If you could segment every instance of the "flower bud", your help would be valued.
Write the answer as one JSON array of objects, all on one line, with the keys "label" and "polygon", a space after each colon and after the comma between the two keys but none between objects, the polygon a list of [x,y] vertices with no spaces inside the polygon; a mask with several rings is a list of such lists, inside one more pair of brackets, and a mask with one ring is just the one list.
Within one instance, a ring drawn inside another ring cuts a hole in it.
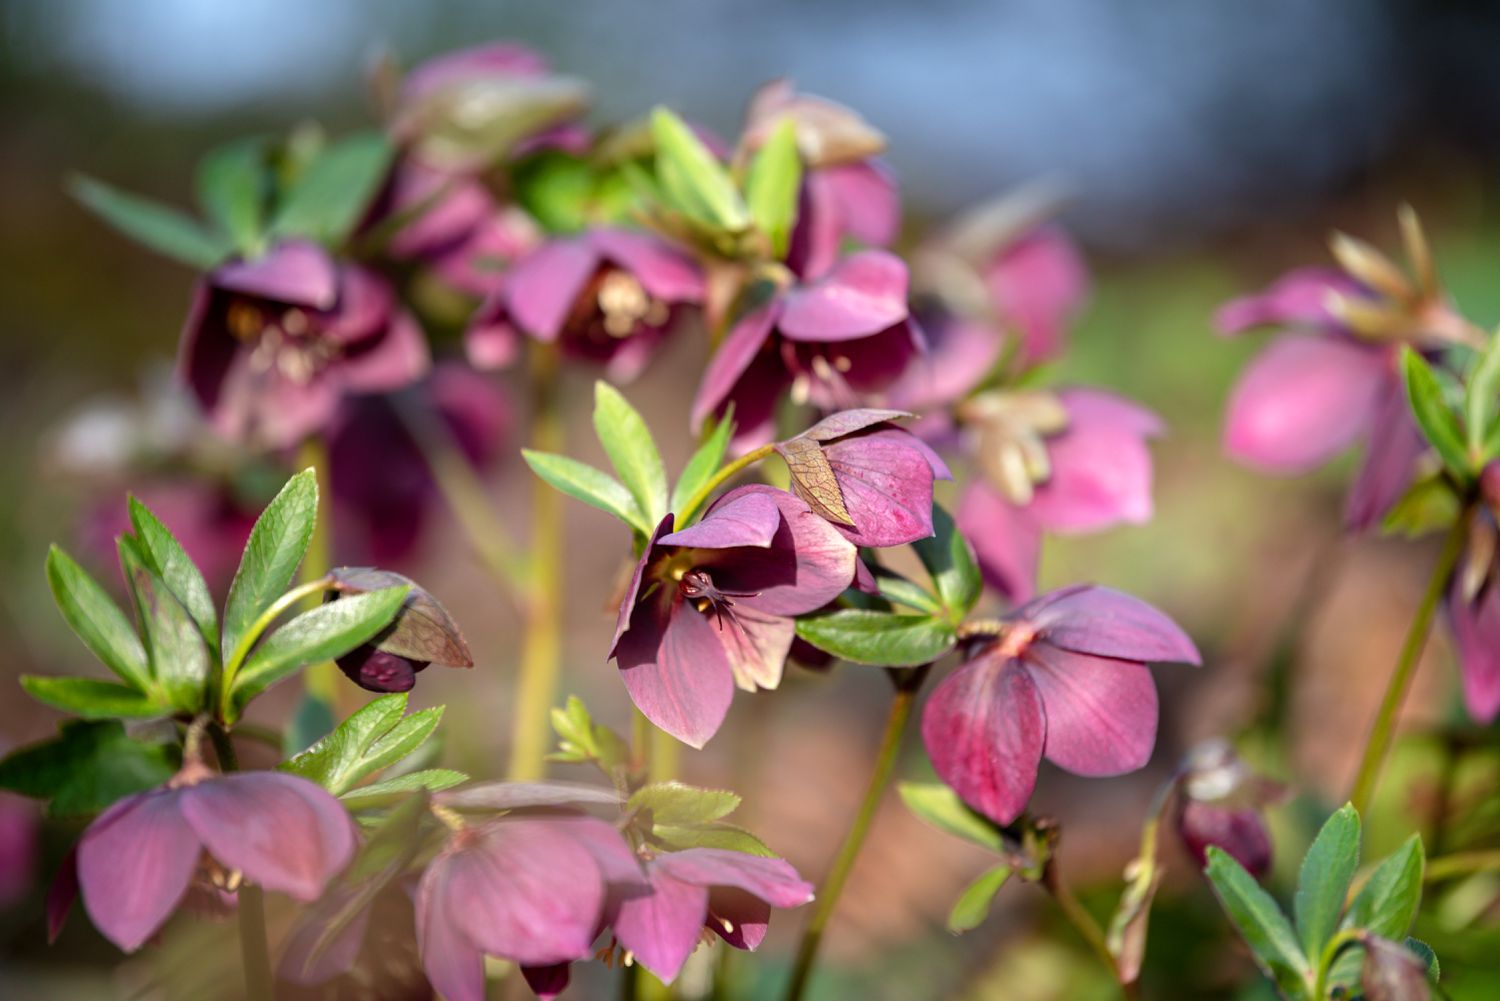
[{"label": "flower bud", "polygon": [[385,693],[409,691],[415,685],[415,675],[434,662],[461,667],[473,667],[473,660],[465,640],[447,610],[428,592],[403,575],[366,567],[342,567],[330,572],[334,582],[332,601],[345,594],[357,594],[403,584],[411,589],[394,622],[371,642],[359,647],[336,660],[341,671],[354,683],[370,691]]},{"label": "flower bud", "polygon": [[416,674],[426,668],[430,662],[413,660],[409,658],[387,652],[369,644],[365,644],[336,660],[339,669],[353,682],[366,690],[379,693],[392,693],[409,691],[414,687]]},{"label": "flower bud", "polygon": [[1269,872],[1272,860],[1272,843],[1262,815],[1263,806],[1280,799],[1282,786],[1255,774],[1226,742],[1215,740],[1198,746],[1190,752],[1184,766],[1176,825],[1184,846],[1200,865],[1205,864],[1207,849],[1212,846],[1222,849],[1258,878]]}]

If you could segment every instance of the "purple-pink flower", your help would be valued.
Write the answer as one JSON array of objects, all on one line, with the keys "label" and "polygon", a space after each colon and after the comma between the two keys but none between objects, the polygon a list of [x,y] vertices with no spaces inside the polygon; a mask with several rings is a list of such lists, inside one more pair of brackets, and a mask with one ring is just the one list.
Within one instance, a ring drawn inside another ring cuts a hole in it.
[{"label": "purple-pink flower", "polygon": [[981,267],[981,275],[996,318],[1017,336],[1021,357],[1032,365],[1057,357],[1065,347],[1068,330],[1088,298],[1090,281],[1086,264],[1073,241],[1060,227],[1043,224],[1001,248]]},{"label": "purple-pink flower", "polygon": [[[1463,697],[1469,716],[1481,725],[1490,724],[1500,713],[1500,587],[1492,578],[1492,572],[1472,577],[1462,567],[1450,584],[1445,606],[1460,667]],[[1477,587],[1465,583],[1471,579],[1477,581]]]},{"label": "purple-pink flower", "polygon": [[922,724],[924,742],[937,774],[971,807],[1003,825],[1015,821],[1030,800],[1042,756],[1071,773],[1088,776],[1112,776],[1141,768],[1154,747],[1158,716],[1157,692],[1146,661],[1201,662],[1193,642],[1167,616],[1138,599],[1106,588],[1084,585],[1047,593],[1007,617],[999,634],[970,647],[970,659],[940,684],[926,704]]},{"label": "purple-pink flower", "polygon": [[782,393],[790,387],[794,401],[830,411],[860,406],[867,397],[888,388],[926,348],[922,332],[909,313],[907,302],[908,276],[905,264],[889,252],[870,250],[845,256],[819,279],[782,288],[769,301],[741,316],[709,363],[692,406],[693,427],[698,429],[710,415],[721,415],[733,403],[736,426],[735,447],[743,450],[773,440],[775,410]]},{"label": "purple-pink flower", "polygon": [[221,434],[269,447],[287,447],[324,428],[346,393],[391,391],[418,379],[429,367],[428,349],[421,330],[383,279],[359,265],[338,262],[313,243],[287,240],[259,258],[230,262],[211,271],[199,284],[182,336],[181,365],[185,379]]},{"label": "purple-pink flower", "polygon": [[1262,810],[1285,795],[1283,786],[1254,773],[1226,742],[1212,740],[1194,748],[1188,755],[1179,780],[1175,825],[1184,846],[1200,867],[1207,864],[1207,848],[1218,847],[1236,859],[1247,871],[1259,878],[1269,873],[1272,861],[1272,841]]},{"label": "purple-pink flower", "polygon": [[100,932],[125,951],[133,951],[154,934],[178,906],[201,866],[223,875],[238,872],[250,883],[306,901],[314,900],[352,857],[355,845],[354,826],[340,803],[320,786],[299,777],[270,771],[214,775],[201,765],[190,764],[168,785],[118,801],[89,825],[78,845],[76,860],[78,883],[87,911]]},{"label": "purple-pink flower", "polygon": [[650,892],[622,898],[616,906],[612,922],[613,933],[621,946],[633,953],[634,959],[666,983],[673,981],[707,929],[735,948],[754,951],[765,937],[772,908],[791,908],[809,902],[814,889],[784,860],[713,848],[693,848],[649,857],[644,866]]},{"label": "purple-pink flower", "polygon": [[627,381],[639,374],[663,342],[684,308],[703,302],[703,275],[691,258],[651,234],[601,227],[578,236],[553,238],[519,261],[473,317],[466,338],[469,359],[480,368],[499,368],[511,363],[519,354],[524,337],[558,345],[564,355],[605,365],[610,380]]},{"label": "purple-pink flower", "polygon": [[820,608],[847,588],[855,576],[856,548],[797,496],[765,486],[749,485],[731,491],[710,507],[701,522],[675,532],[671,514],[663,520],[641,557],[624,598],[611,651],[633,702],[654,724],[693,747],[702,747],[721,725],[736,686],[748,691],[777,687],[795,631],[793,617]]}]

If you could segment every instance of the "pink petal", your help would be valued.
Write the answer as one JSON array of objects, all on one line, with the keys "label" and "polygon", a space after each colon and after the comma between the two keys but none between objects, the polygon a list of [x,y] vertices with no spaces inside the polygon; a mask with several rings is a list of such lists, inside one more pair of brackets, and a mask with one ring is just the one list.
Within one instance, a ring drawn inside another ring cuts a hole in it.
[{"label": "pink petal", "polygon": [[318,951],[328,921],[353,902],[357,891],[346,887],[340,887],[326,895],[301,917],[282,945],[276,974],[285,980],[304,985],[317,985],[349,971],[356,965],[370,921],[371,909],[368,901],[356,911],[334,938]]},{"label": "pink petal", "polygon": [[735,689],[732,668],[712,622],[694,609],[678,606],[660,633],[633,627],[616,642],[616,657],[623,682],[634,704],[657,726],[691,746],[701,749],[723,722]]},{"label": "pink petal", "polygon": [[507,276],[506,293],[510,316],[518,327],[537,340],[550,343],[556,340],[580,296],[597,269],[599,262],[596,249],[585,240],[559,239],[544,244],[515,264]]},{"label": "pink petal", "polygon": [[479,369],[494,370],[505,368],[514,363],[520,353],[523,338],[511,322],[505,305],[506,299],[504,292],[500,291],[491,295],[476,311],[465,333],[465,352],[470,363]]},{"label": "pink petal", "polygon": [[402,82],[400,97],[402,103],[414,101],[440,89],[469,82],[488,79],[529,78],[545,74],[549,69],[545,59],[529,48],[512,42],[493,42],[451,52],[425,61],[412,68]]},{"label": "pink petal", "polygon": [[960,530],[972,545],[982,573],[987,583],[1012,602],[1027,602],[1035,593],[1042,533],[1028,509],[1017,508],[979,479],[974,479],[965,487],[954,516]]},{"label": "pink petal", "polygon": [[1160,425],[1154,414],[1107,393],[1075,389],[1058,394],[1069,415],[1069,428],[1046,443],[1052,470],[1049,478],[1037,487],[1029,510],[1042,528],[1060,533],[1096,531],[1120,523],[1140,524],[1150,520],[1152,512],[1152,458],[1143,436],[1158,433]]},{"label": "pink petal", "polygon": [[1231,456],[1255,468],[1274,473],[1303,473],[1321,464],[1347,447],[1370,427],[1387,370],[1382,353],[1350,341],[1303,335],[1287,335],[1276,340],[1246,368],[1230,399],[1224,437],[1225,449]]},{"label": "pink petal", "polygon": [[1366,446],[1366,453],[1346,504],[1345,523],[1353,531],[1363,531],[1377,524],[1406,492],[1414,479],[1417,463],[1428,448],[1428,444],[1417,427],[1411,413],[1403,384],[1393,377],[1382,390]]},{"label": "pink petal", "polygon": [[181,812],[212,856],[227,867],[241,870],[251,882],[307,902],[319,896],[330,880],[349,862],[355,847],[353,824],[341,804],[320,786],[299,777],[274,772],[232,773],[183,789]]},{"label": "pink petal", "polygon": [[1004,340],[997,331],[987,326],[949,315],[932,316],[923,312],[922,325],[928,341],[927,353],[911,365],[903,376],[886,391],[885,399],[892,405],[920,412],[936,409],[957,401],[981,382],[998,361]]},{"label": "pink petal", "polygon": [[700,522],[688,528],[660,537],[659,544],[686,547],[719,548],[744,547],[769,547],[781,526],[782,520],[781,510],[771,498],[760,492],[737,490],[724,496],[710,507]]},{"label": "pink petal", "polygon": [[[749,313],[737,321],[708,364],[697,389],[691,412],[691,424],[695,433],[710,415],[720,410],[760,355],[770,337],[781,310],[781,299],[774,299],[764,306]],[[773,412],[776,400],[757,397],[757,411]],[[734,419],[743,427],[755,421],[737,412]]]},{"label": "pink petal", "polygon": [[740,605],[771,615],[795,616],[821,608],[843,592],[854,578],[857,549],[828,522],[812,512],[805,502],[789,493],[766,485],[752,484],[735,489],[728,497],[754,493],[771,499],[781,511],[783,526],[769,550],[735,550],[733,558],[712,564],[716,585],[727,591],[755,592],[753,596],[734,599]]},{"label": "pink petal", "polygon": [[476,180],[433,169],[408,156],[397,164],[383,200],[385,220],[409,213],[416,214],[392,236],[388,244],[389,253],[398,258],[408,258],[436,252],[462,241],[498,209],[483,184]]},{"label": "pink petal", "polygon": [[1257,810],[1247,808],[1237,809],[1188,799],[1180,811],[1177,820],[1179,833],[1188,851],[1200,866],[1207,863],[1206,848],[1213,846],[1224,850],[1257,878],[1263,877],[1271,870],[1272,846],[1265,823]]},{"label": "pink petal", "polygon": [[1329,331],[1341,329],[1343,324],[1329,312],[1328,306],[1330,294],[1359,295],[1364,291],[1360,285],[1336,269],[1311,267],[1288,272],[1264,291],[1234,299],[1222,306],[1216,314],[1214,324],[1220,335],[1234,335],[1258,326],[1280,326]]},{"label": "pink petal", "polygon": [[1072,240],[1059,227],[1043,226],[1008,246],[985,270],[984,278],[997,315],[1020,333],[1022,354],[1028,361],[1037,362],[1055,357],[1064,347],[1068,328],[1088,297],[1090,283],[1086,264]]},{"label": "pink petal", "polygon": [[211,273],[210,281],[217,288],[275,302],[319,310],[333,309],[339,295],[339,276],[333,261],[324,249],[313,243],[301,240],[289,240],[276,245],[260,258],[233,262],[220,266]]},{"label": "pink petal", "polygon": [[693,259],[660,239],[649,234],[620,229],[603,228],[590,231],[588,236],[601,255],[632,274],[652,297],[670,303],[701,302],[704,296],[703,275]]},{"label": "pink petal", "polygon": [[934,474],[926,452],[913,444],[919,440],[908,432],[893,429],[844,438],[824,446],[824,454],[833,471],[855,529],[839,528],[843,535],[857,546],[884,547],[903,545],[933,535],[932,511]]},{"label": "pink petal", "polygon": [[753,692],[760,689],[772,690],[778,687],[795,634],[795,621],[790,617],[766,614],[737,598],[730,614],[717,619],[709,615],[718,633],[737,685],[742,690]]},{"label": "pink petal", "polygon": [[1048,644],[1072,652],[1144,662],[1176,662],[1201,665],[1201,657],[1192,641],[1172,619],[1140,599],[1109,588],[1083,585],[1051,592],[1014,613],[1014,618],[1030,623]]},{"label": "pink petal", "polygon": [[908,281],[906,266],[899,258],[883,251],[870,250],[849,255],[832,267],[826,275],[811,284],[793,288],[786,293],[786,306],[778,327],[786,337],[798,340],[825,342],[849,340],[871,336],[904,321],[908,313],[906,297]]},{"label": "pink petal", "polygon": [[1025,664],[1040,696],[1046,718],[1045,757],[1072,773],[1088,776],[1111,776],[1133,771],[1147,764],[1154,746],[1158,715],[1157,692],[1149,670],[1140,663],[1074,653],[1039,641],[1025,653]]},{"label": "pink petal", "polygon": [[879,424],[912,417],[911,413],[900,410],[869,408],[859,408],[839,411],[821,419],[799,436],[822,442],[829,442]]},{"label": "pink petal", "polygon": [[708,927],[728,944],[737,949],[752,951],[757,949],[767,935],[771,909],[771,905],[755,895],[740,889],[717,887],[710,891]]},{"label": "pink petal", "polygon": [[832,182],[823,170],[810,170],[805,173],[799,194],[795,223],[791,233],[785,262],[790,270],[805,282],[823,277],[838,259],[844,236],[836,192],[832,188]]},{"label": "pink petal", "polygon": [[[636,564],[630,581],[622,597],[622,602],[618,611],[615,632],[606,659],[615,656],[622,636],[632,625],[632,620],[636,613],[644,573],[648,564],[654,557],[661,538],[672,531],[675,516],[669,512],[657,526]],[[642,629],[653,633],[652,643],[658,642],[660,633],[665,626],[665,616],[654,612],[660,612],[661,606],[657,604],[641,610],[644,617],[641,623]]]},{"label": "pink petal", "polygon": [[1489,725],[1500,713],[1500,589],[1492,581],[1480,593],[1473,603],[1465,601],[1460,592],[1460,574],[1452,586],[1446,605],[1460,667],[1464,701],[1470,716],[1481,725]]},{"label": "pink petal", "polygon": [[201,852],[200,840],[181,814],[181,793],[164,789],[133,796],[115,804],[88,827],[77,847],[77,874],[85,906],[99,932],[126,952],[134,951],[159,929],[179,903],[197,866]]},{"label": "pink petal", "polygon": [[460,926],[453,898],[455,882],[451,855],[441,855],[426,868],[418,887],[415,903],[418,944],[425,974],[435,992],[447,1001],[485,1001],[484,959],[482,950],[471,941]]},{"label": "pink petal", "polygon": [[1028,671],[1014,661],[991,653],[964,664],[940,684],[928,700],[922,719],[923,739],[936,773],[971,807],[1003,825],[1013,822],[1024,810],[1034,788],[1047,730],[1041,697]]},{"label": "pink petal", "polygon": [[613,932],[622,945],[633,953],[637,961],[666,983],[671,983],[696,947],[707,916],[709,893],[707,887],[675,878],[661,866],[659,858],[649,866],[651,890],[649,894],[624,899],[612,924]]},{"label": "pink petal", "polygon": [[598,866],[605,881],[615,887],[644,889],[647,884],[645,874],[634,852],[614,824],[593,816],[559,814],[537,821],[549,826],[556,837],[569,839],[586,850]]},{"label": "pink petal", "polygon": [[866,160],[860,162],[821,168],[815,174],[825,179],[828,192],[843,230],[849,236],[863,243],[876,246],[888,246],[899,233],[901,212],[897,183],[893,171],[881,160]]},{"label": "pink petal", "polygon": [[425,336],[413,317],[403,309],[390,315],[388,326],[383,333],[368,349],[351,352],[339,366],[339,371],[349,389],[361,392],[385,392],[401,388],[421,378],[430,369],[431,361]]},{"label": "pink petal", "polygon": [[653,880],[663,873],[681,881],[707,887],[726,887],[739,889],[752,894],[775,907],[784,908],[797,907],[812,900],[814,887],[800,876],[791,864],[782,859],[752,855],[741,852],[712,848],[693,848],[657,856]]}]

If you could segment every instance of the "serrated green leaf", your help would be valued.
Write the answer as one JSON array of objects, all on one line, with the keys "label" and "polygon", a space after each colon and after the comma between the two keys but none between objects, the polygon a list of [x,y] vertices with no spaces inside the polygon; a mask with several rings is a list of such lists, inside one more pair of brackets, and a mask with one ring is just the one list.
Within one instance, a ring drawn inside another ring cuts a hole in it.
[{"label": "serrated green leaf", "polygon": [[944,614],[944,608],[938,598],[919,585],[884,569],[875,570],[876,581],[880,596],[891,602],[912,608],[928,616],[940,616]]},{"label": "serrated green leaf", "polygon": [[994,897],[1010,878],[1013,870],[1008,864],[1001,864],[984,872],[966,888],[955,903],[948,916],[947,925],[950,932],[960,934],[979,926],[987,917]]},{"label": "serrated green leaf", "polygon": [[74,816],[98,812],[124,796],[153,788],[169,780],[179,766],[176,745],[143,743],[129,738],[118,721],[74,721],[63,722],[58,738],[22,747],[0,760],[0,788],[49,802],[49,813],[55,816]]},{"label": "serrated green leaf", "polygon": [[310,543],[315,526],[319,499],[316,472],[309,468],[293,476],[264,510],[253,527],[230,587],[225,607],[221,653],[227,666],[248,629],[288,588]]},{"label": "serrated green leaf", "polygon": [[321,605],[294,618],[260,643],[236,675],[233,684],[233,701],[237,712],[266,689],[304,666],[336,658],[371,640],[389,626],[408,594],[408,587],[397,586],[350,596]]},{"label": "serrated green leaf", "polygon": [[715,228],[732,232],[742,232],[749,224],[748,211],[726,169],[684,122],[669,110],[659,107],[653,111],[651,125],[656,151],[656,178],[668,203],[683,214]]},{"label": "serrated green leaf", "polygon": [[687,502],[718,472],[734,429],[733,416],[733,402],[722,418],[712,425],[702,442],[694,452],[685,466],[673,490],[669,504],[671,511],[680,513]]},{"label": "serrated green leaf", "polygon": [[408,798],[410,793],[418,791],[437,792],[452,788],[468,780],[469,776],[463,772],[447,769],[436,768],[420,770],[352,789],[338,797],[350,811],[384,807]]},{"label": "serrated green leaf", "polygon": [[594,722],[584,702],[576,696],[569,696],[565,707],[556,707],[551,710],[551,723],[559,739],[559,751],[552,760],[574,763],[596,763],[606,774],[627,765],[631,752],[625,741],[607,727]]},{"label": "serrated green leaf", "polygon": [[659,451],[643,418],[614,387],[601,380],[595,382],[595,403],[593,419],[596,434],[620,480],[634,498],[648,525],[656,526],[668,511],[667,477]]},{"label": "serrated green leaf", "polygon": [[1401,368],[1409,403],[1416,421],[1424,436],[1437,452],[1446,467],[1465,480],[1471,474],[1471,465],[1463,434],[1457,419],[1446,400],[1442,384],[1430,365],[1420,354],[1409,347],[1402,347]]},{"label": "serrated green leaf", "polygon": [[197,269],[210,269],[224,260],[233,252],[232,242],[224,235],[217,233],[180,211],[145,198],[123,192],[93,178],[80,175],[70,180],[69,189],[75,198],[118,231],[152,250]]},{"label": "serrated green leaf", "polygon": [[337,796],[346,792],[363,778],[392,764],[416,750],[434,731],[442,715],[442,707],[433,707],[402,718],[407,699],[406,692],[378,697],[352,715],[331,733],[300,754],[278,766],[282,770],[315,781]]},{"label": "serrated green leaf", "polygon": [[152,676],[165,701],[173,707],[187,713],[197,713],[207,704],[212,661],[207,645],[196,623],[163,580],[150,569],[143,549],[133,536],[122,536],[118,541],[121,564],[134,599]]},{"label": "serrated green leaf", "polygon": [[1308,961],[1302,952],[1296,933],[1274,900],[1236,860],[1215,845],[1207,849],[1208,861],[1205,872],[1227,914],[1249,946],[1257,964],[1287,997],[1299,998],[1306,995],[1310,972]]},{"label": "serrated green leaf", "polygon": [[902,614],[862,609],[844,609],[796,620],[797,635],[819,649],[852,663],[890,667],[915,666],[932,662],[950,650],[955,642],[954,628],[947,622],[925,615]]},{"label": "serrated green leaf", "polygon": [[49,551],[46,570],[52,593],[63,618],[93,654],[120,678],[140,691],[149,691],[152,686],[146,650],[139,636],[125,615],[100,585],[75,561],[54,544]]},{"label": "serrated green leaf", "polygon": [[270,227],[272,234],[278,236],[303,236],[335,246],[346,239],[369,205],[387,175],[394,151],[388,139],[380,132],[368,132],[346,138],[321,151],[298,179],[282,201]]},{"label": "serrated green leaf", "polygon": [[718,823],[702,826],[656,825],[652,833],[655,839],[670,848],[677,850],[692,848],[712,848],[771,858],[780,857],[754,835],[731,824]]},{"label": "serrated green leaf", "polygon": [[655,526],[648,524],[634,497],[625,487],[606,473],[584,463],[565,456],[522,449],[523,458],[536,475],[562,493],[602,510],[649,538]]},{"label": "serrated green leaf", "polygon": [[163,581],[192,617],[211,652],[216,654],[218,635],[217,617],[212,596],[201,572],[166,526],[144,505],[133,496],[128,499],[129,515],[141,550],[146,557],[150,567]]},{"label": "serrated green leaf", "polygon": [[952,789],[941,783],[925,783],[903,782],[898,785],[898,793],[908,809],[933,827],[999,854],[1006,854],[1008,847],[1000,830],[993,822],[968,807]]},{"label": "serrated green leaf", "polygon": [[1364,886],[1354,898],[1342,923],[1342,927],[1366,930],[1380,937],[1397,940],[1405,935],[1415,918],[1420,903],[1425,859],[1421,837],[1413,833],[1398,850],[1378,864]]},{"label": "serrated green leaf", "polygon": [[695,826],[708,824],[719,820],[731,813],[740,805],[741,797],[730,791],[699,788],[673,781],[648,784],[635,791],[627,801],[627,810],[633,812],[651,810],[653,822],[673,826]]},{"label": "serrated green leaf", "polygon": [[241,252],[250,255],[260,252],[267,175],[265,142],[257,138],[235,140],[211,151],[199,162],[195,177],[198,201],[204,212],[230,237]]},{"label": "serrated green leaf", "polygon": [[172,714],[171,707],[156,702],[152,697],[129,686],[90,678],[22,675],[19,683],[31,697],[48,706],[89,719],[126,718],[153,718]]},{"label": "serrated green leaf", "polygon": [[1425,964],[1429,983],[1435,985],[1441,981],[1441,968],[1437,955],[1430,945],[1420,939],[1409,937],[1405,939],[1405,946]]},{"label": "serrated green leaf", "polygon": [[1338,926],[1343,913],[1349,887],[1358,866],[1361,834],[1360,817],[1351,804],[1345,804],[1326,821],[1304,857],[1294,900],[1295,923],[1306,956],[1319,957]]},{"label": "serrated green leaf", "polygon": [[932,579],[938,595],[946,609],[949,622],[955,625],[963,620],[978,601],[982,588],[982,581],[971,546],[958,529],[952,517],[941,506],[933,505],[934,536],[913,542],[912,547]]},{"label": "serrated green leaf", "polygon": [[746,179],[746,200],[750,216],[757,228],[768,237],[774,258],[779,259],[785,256],[796,217],[802,174],[802,165],[798,152],[795,122],[789,117],[781,121],[751,162]]}]

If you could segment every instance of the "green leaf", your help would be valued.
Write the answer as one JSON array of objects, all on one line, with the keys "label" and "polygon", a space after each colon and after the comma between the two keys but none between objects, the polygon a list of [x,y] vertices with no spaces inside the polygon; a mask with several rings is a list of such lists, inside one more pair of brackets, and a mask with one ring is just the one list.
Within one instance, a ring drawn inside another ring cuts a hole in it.
[{"label": "green leaf", "polygon": [[350,811],[384,807],[400,801],[415,791],[437,792],[454,787],[468,780],[469,776],[463,772],[448,769],[436,768],[417,771],[356,788],[342,794],[339,798]]},{"label": "green leaf", "polygon": [[1471,474],[1471,465],[1463,434],[1457,419],[1445,400],[1442,384],[1427,361],[1418,353],[1409,347],[1402,347],[1401,368],[1411,409],[1424,436],[1437,452],[1446,466],[1457,475],[1466,479]]},{"label": "green leaf", "polygon": [[1412,834],[1398,850],[1378,864],[1361,890],[1355,897],[1342,924],[1346,928],[1363,929],[1384,938],[1399,940],[1409,929],[1416,916],[1421,897],[1425,856],[1420,836]]},{"label": "green leaf", "polygon": [[1294,901],[1295,922],[1305,954],[1310,957],[1318,957],[1338,926],[1343,913],[1349,887],[1358,866],[1361,834],[1360,817],[1351,804],[1347,804],[1330,816],[1314,840],[1303,860]]},{"label": "green leaf", "polygon": [[206,704],[212,663],[207,644],[197,624],[162,579],[149,568],[144,550],[133,536],[122,536],[118,541],[121,563],[135,601],[152,675],[165,700],[174,708],[190,713],[199,712]]},{"label": "green leaf", "polygon": [[130,519],[142,552],[147,558],[149,566],[163,581],[192,617],[210,648],[216,645],[218,634],[217,618],[212,596],[202,574],[167,527],[143,504],[131,495],[128,501]]},{"label": "green leaf", "polygon": [[749,832],[730,824],[717,823],[701,826],[656,825],[652,833],[654,838],[671,849],[680,850],[691,848],[714,848],[771,858],[779,857],[757,837]]},{"label": "green leaf", "polygon": [[20,748],[0,761],[0,788],[50,801],[49,813],[54,816],[74,816],[98,812],[122,797],[156,787],[167,781],[178,770],[177,750],[174,745],[145,743],[128,738],[120,721],[69,721],[62,724],[58,738]]},{"label": "green leaf", "polygon": [[287,589],[310,543],[316,523],[318,500],[318,485],[315,471],[309,468],[293,476],[264,510],[251,531],[237,571],[231,583],[225,607],[221,652],[227,666],[248,629]]},{"label": "green leaf", "polygon": [[669,110],[659,107],[653,111],[651,125],[656,151],[656,177],[669,204],[689,217],[719,229],[735,232],[743,231],[749,223],[748,211],[726,169],[684,122]]},{"label": "green leaf", "polygon": [[891,602],[903,605],[917,610],[928,616],[940,616],[944,614],[944,607],[940,601],[923,587],[891,572],[882,568],[875,571],[876,582],[881,596]]},{"label": "green leaf", "polygon": [[732,402],[727,413],[712,426],[685,466],[673,490],[669,503],[670,511],[681,512],[686,503],[718,472],[734,429]]},{"label": "green leaf", "polygon": [[271,232],[278,236],[303,236],[335,246],[347,238],[384,181],[394,154],[392,145],[381,133],[372,131],[349,137],[326,148],[314,159],[284,198],[271,226]]},{"label": "green leaf", "polygon": [[247,254],[257,253],[261,248],[264,201],[267,176],[266,143],[258,137],[234,141],[212,150],[199,163],[195,177],[198,200],[204,212],[224,231],[229,234],[240,251]]},{"label": "green leaf", "polygon": [[46,570],[53,597],[66,622],[95,656],[120,678],[139,690],[148,692],[152,685],[146,650],[139,636],[125,615],[105,591],[76,561],[55,545],[49,551]]},{"label": "green leaf", "polygon": [[982,581],[972,549],[952,518],[941,506],[933,505],[934,536],[914,542],[912,547],[928,572],[947,611],[948,620],[955,625],[962,621],[978,601],[982,588]]},{"label": "green leaf", "polygon": [[1450,526],[1462,510],[1462,502],[1454,491],[1451,481],[1440,470],[1413,483],[1387,513],[1381,526],[1381,532],[1415,538]]},{"label": "green leaf", "polygon": [[769,238],[773,255],[778,260],[785,256],[796,216],[802,173],[802,166],[797,147],[796,126],[791,117],[782,120],[751,162],[746,180],[746,197],[749,213],[757,228]]},{"label": "green leaf", "polygon": [[237,711],[266,689],[304,666],[337,658],[372,639],[388,627],[400,609],[410,589],[397,586],[345,597],[321,605],[294,618],[258,645],[234,678],[232,696]]},{"label": "green leaf", "polygon": [[903,782],[898,785],[898,793],[908,809],[933,827],[999,854],[1007,854],[1009,848],[999,827],[987,818],[968,807],[952,789],[941,783],[925,783]]},{"label": "green leaf", "polygon": [[91,678],[21,675],[20,684],[34,699],[48,706],[89,719],[121,718],[150,718],[168,715],[173,710],[132,687]]},{"label": "green leaf", "polygon": [[893,613],[860,609],[844,609],[829,613],[802,618],[795,623],[798,636],[819,649],[853,663],[892,667],[915,666],[932,662],[953,648],[956,633],[950,624],[930,616]]},{"label": "green leaf", "polygon": [[560,151],[545,151],[528,159],[515,168],[511,178],[517,203],[549,233],[570,233],[584,230],[590,222],[589,211],[596,181],[593,169],[587,161]]},{"label": "green leaf", "polygon": [[635,791],[627,802],[627,810],[631,812],[651,810],[653,822],[674,826],[698,826],[718,821],[732,812],[740,805],[741,797],[729,791],[698,788],[674,781],[648,784]]},{"label": "green leaf", "polygon": [[1435,985],[1439,983],[1441,978],[1441,968],[1437,955],[1430,945],[1419,939],[1409,936],[1405,941],[1405,946],[1425,964],[1429,983]]},{"label": "green leaf", "polygon": [[595,382],[595,402],[593,421],[597,436],[621,481],[634,498],[647,523],[654,528],[668,512],[667,476],[659,451],[643,418],[614,387],[601,380]]},{"label": "green leaf", "polygon": [[620,737],[607,727],[594,722],[584,702],[576,696],[569,696],[565,707],[551,709],[551,723],[559,739],[559,752],[551,756],[552,760],[570,763],[596,763],[606,774],[625,766],[630,758],[630,748]]},{"label": "green leaf", "polygon": [[198,269],[209,269],[223,261],[234,249],[228,238],[212,231],[193,218],[175,209],[135,195],[128,194],[87,176],[77,175],[70,180],[69,189],[76,199],[121,233],[163,255]]},{"label": "green leaf", "polygon": [[1500,336],[1492,336],[1489,344],[1481,354],[1469,376],[1465,392],[1465,428],[1470,452],[1481,467],[1491,457],[1484,453],[1486,433],[1495,418],[1497,405],[1500,405]]},{"label": "green leaf", "polygon": [[352,715],[330,734],[305,751],[279,766],[281,770],[315,781],[337,796],[354,787],[359,780],[409,755],[429,738],[441,719],[443,707],[435,707],[414,713],[402,719],[408,697],[404,692],[377,698]]},{"label": "green leaf", "polygon": [[1229,917],[1249,946],[1257,964],[1288,997],[1299,998],[1306,995],[1310,969],[1292,927],[1274,900],[1236,860],[1215,845],[1207,849],[1208,861],[1205,872]]},{"label": "green leaf", "polygon": [[579,461],[565,456],[522,449],[522,456],[536,475],[562,493],[602,510],[627,524],[648,538],[656,526],[649,525],[632,494],[621,484],[606,473]]},{"label": "green leaf", "polygon": [[1001,864],[983,873],[965,889],[950,911],[947,923],[950,933],[959,934],[979,926],[988,915],[993,898],[1009,879],[1013,870],[1008,864]]}]

